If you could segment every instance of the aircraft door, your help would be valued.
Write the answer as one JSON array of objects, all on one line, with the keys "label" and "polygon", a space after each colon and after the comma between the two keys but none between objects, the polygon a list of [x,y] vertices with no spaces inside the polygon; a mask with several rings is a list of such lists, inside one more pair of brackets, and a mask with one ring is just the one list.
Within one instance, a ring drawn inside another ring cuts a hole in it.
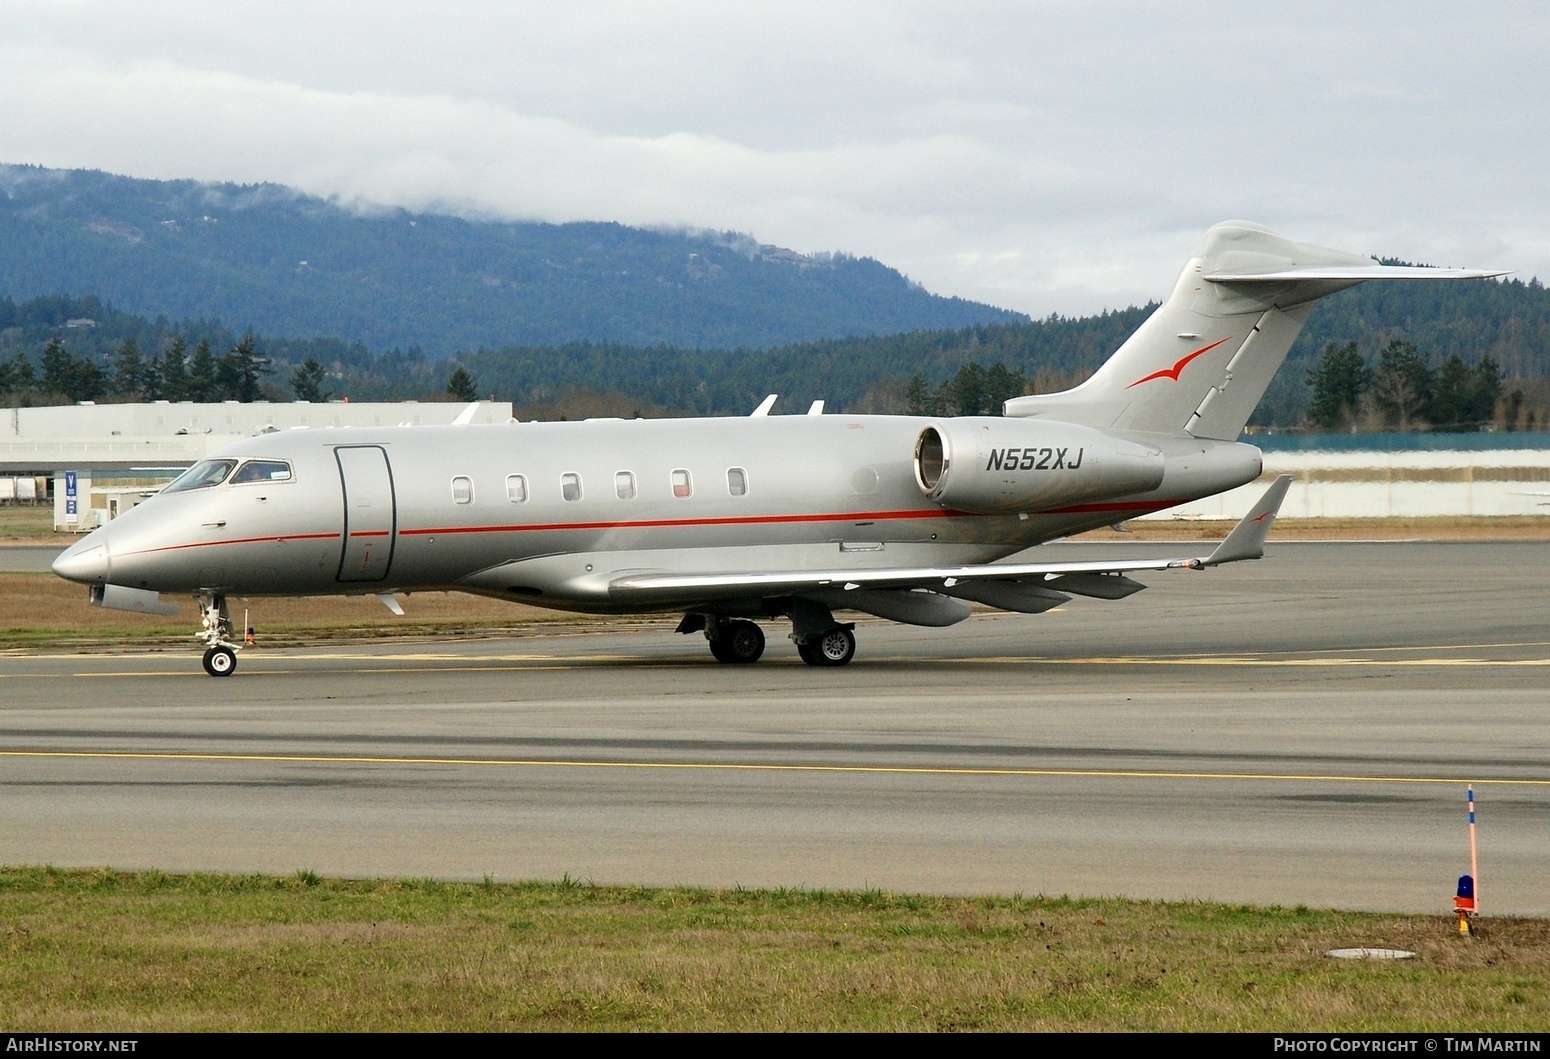
[{"label": "aircraft door", "polygon": [[396,505],[391,471],[385,450],[377,446],[336,447],[336,458],[340,469],[344,508],[342,557],[337,579],[342,582],[367,582],[385,580],[390,566],[396,537]]}]

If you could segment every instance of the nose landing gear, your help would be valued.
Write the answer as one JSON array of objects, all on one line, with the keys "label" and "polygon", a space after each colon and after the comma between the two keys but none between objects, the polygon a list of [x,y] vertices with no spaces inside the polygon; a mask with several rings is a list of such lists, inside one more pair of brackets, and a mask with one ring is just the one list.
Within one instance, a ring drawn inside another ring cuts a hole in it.
[{"label": "nose landing gear", "polygon": [[232,638],[232,621],[224,595],[207,592],[196,593],[195,599],[201,610],[203,631],[196,634],[196,638],[204,642],[206,647],[203,657],[203,667],[210,676],[217,677],[229,676],[236,669],[236,651],[242,646]]}]

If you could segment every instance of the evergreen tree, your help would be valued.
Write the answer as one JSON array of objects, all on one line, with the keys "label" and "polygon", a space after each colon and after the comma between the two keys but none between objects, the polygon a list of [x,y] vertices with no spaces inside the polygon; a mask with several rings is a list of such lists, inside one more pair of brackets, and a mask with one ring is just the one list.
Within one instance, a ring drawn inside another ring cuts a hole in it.
[{"label": "evergreen tree", "polygon": [[55,337],[48,342],[42,354],[43,388],[47,391],[63,395],[72,401],[93,400],[107,392],[108,379],[100,367],[88,357],[75,357],[66,350],[61,339]]},{"label": "evergreen tree", "polygon": [[219,388],[223,394],[223,399],[233,399],[246,403],[250,403],[259,399],[261,377],[274,371],[269,362],[258,354],[256,346],[256,336],[250,330],[222,359],[218,367]]},{"label": "evergreen tree", "polygon": [[208,341],[202,338],[189,362],[186,394],[188,399],[197,402],[211,402],[221,399],[219,387],[218,366]]},{"label": "evergreen tree", "polygon": [[915,416],[922,416],[928,414],[930,398],[930,393],[922,376],[917,372],[910,378],[906,392],[906,399],[908,403],[908,414]]},{"label": "evergreen tree", "polygon": [[987,397],[985,371],[978,362],[971,362],[962,366],[954,376],[952,388],[952,400],[958,415],[982,415],[986,413]]},{"label": "evergreen tree", "polygon": [[155,386],[149,369],[133,337],[125,339],[115,354],[113,389],[117,395],[138,399],[149,399],[154,397]]},{"label": "evergreen tree", "polygon": [[47,343],[41,356],[42,380],[43,388],[47,391],[61,394],[74,399],[73,390],[75,384],[76,368],[75,359],[65,348],[62,340],[56,336]]},{"label": "evergreen tree", "polygon": [[109,379],[106,373],[95,361],[85,356],[76,359],[74,364],[72,398],[77,401],[86,400],[94,400],[106,394],[109,388]]},{"label": "evergreen tree", "polygon": [[1307,418],[1311,424],[1326,429],[1345,429],[1351,426],[1359,413],[1364,396],[1373,383],[1373,374],[1358,351],[1357,342],[1351,341],[1341,345],[1330,343],[1326,345],[1317,368],[1308,372],[1307,381],[1314,391]]},{"label": "evergreen tree", "polygon": [[1468,367],[1457,354],[1450,354],[1436,375],[1435,391],[1428,415],[1435,429],[1455,431],[1478,431],[1494,424],[1502,384],[1500,367],[1491,356],[1484,356],[1474,368]]},{"label": "evergreen tree", "polygon": [[309,358],[292,373],[289,381],[296,398],[302,401],[321,403],[327,401],[330,395],[321,388],[326,379],[326,369],[314,358]]},{"label": "evergreen tree", "polygon": [[1518,430],[1519,417],[1522,411],[1525,395],[1521,388],[1515,387],[1507,397],[1504,413],[1504,425],[1506,430],[1510,432]]},{"label": "evergreen tree", "polygon": [[186,341],[182,336],[176,336],[161,358],[160,369],[160,390],[162,398],[171,401],[179,401],[189,399],[189,384]]},{"label": "evergreen tree", "polygon": [[1426,414],[1435,429],[1446,431],[1475,430],[1479,425],[1468,422],[1472,417],[1474,373],[1456,353],[1450,355],[1436,374],[1435,390]]},{"label": "evergreen tree", "polygon": [[1502,373],[1499,364],[1488,354],[1483,356],[1476,367],[1470,390],[1470,397],[1465,409],[1467,419],[1477,425],[1475,429],[1482,429],[1496,422],[1496,408],[1502,392]]},{"label": "evergreen tree", "polygon": [[33,364],[24,354],[17,352],[10,362],[10,374],[12,389],[18,390],[30,387],[35,383],[35,376]]},{"label": "evergreen tree", "polygon": [[1004,414],[1003,406],[1007,401],[1024,394],[1026,387],[1026,380],[1021,373],[1012,370],[998,360],[985,374],[985,388],[989,414],[998,415]]},{"label": "evergreen tree", "polygon": [[477,401],[477,388],[475,380],[462,366],[458,366],[449,377],[446,387],[446,392],[464,401]]}]

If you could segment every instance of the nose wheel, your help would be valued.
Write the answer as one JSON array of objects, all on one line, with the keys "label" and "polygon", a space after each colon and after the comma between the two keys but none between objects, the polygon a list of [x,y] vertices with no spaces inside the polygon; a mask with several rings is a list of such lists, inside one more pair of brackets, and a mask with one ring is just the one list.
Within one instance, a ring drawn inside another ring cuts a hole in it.
[{"label": "nose wheel", "polygon": [[231,648],[226,646],[217,646],[206,650],[203,657],[203,667],[208,674],[215,677],[229,676],[235,669],[237,663],[235,651]]},{"label": "nose wheel", "polygon": [[222,677],[231,675],[236,667],[236,651],[239,645],[232,640],[233,625],[225,597],[217,593],[202,592],[194,596],[201,610],[202,622],[202,631],[195,636],[207,645],[203,657],[203,667],[209,676]]}]

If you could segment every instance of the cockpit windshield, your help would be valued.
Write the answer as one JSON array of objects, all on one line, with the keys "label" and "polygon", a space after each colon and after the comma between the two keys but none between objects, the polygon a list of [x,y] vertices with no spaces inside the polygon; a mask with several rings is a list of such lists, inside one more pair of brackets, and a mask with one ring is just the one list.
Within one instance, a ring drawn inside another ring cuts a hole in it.
[{"label": "cockpit windshield", "polygon": [[291,477],[291,469],[289,464],[282,461],[254,459],[245,462],[231,479],[232,484],[259,482],[289,481]]},{"label": "cockpit windshield", "polygon": [[237,465],[237,460],[222,459],[200,461],[162,490],[163,494],[208,488],[219,485],[225,481]]}]

